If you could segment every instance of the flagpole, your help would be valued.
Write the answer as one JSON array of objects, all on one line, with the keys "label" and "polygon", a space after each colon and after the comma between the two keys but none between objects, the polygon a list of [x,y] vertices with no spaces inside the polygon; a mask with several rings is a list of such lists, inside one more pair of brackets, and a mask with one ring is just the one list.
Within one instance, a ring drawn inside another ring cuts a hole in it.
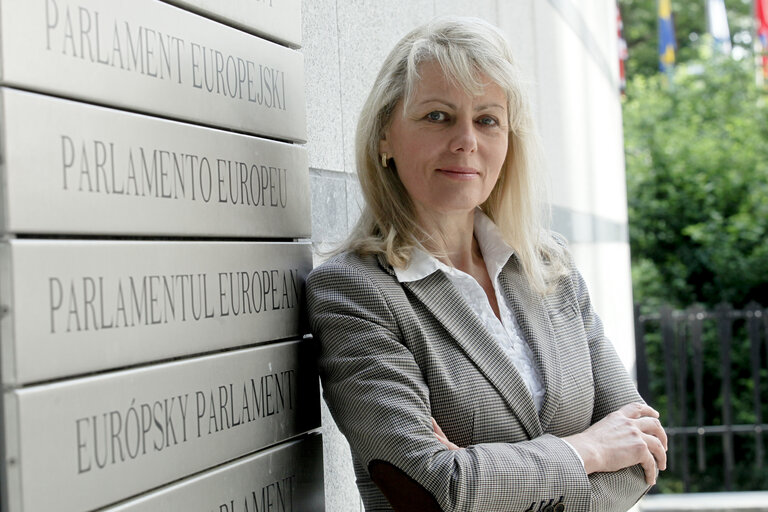
[{"label": "flagpole", "polygon": [[675,55],[676,45],[670,0],[657,0],[656,4],[657,8],[658,31],[659,43],[659,66],[661,71],[667,78],[668,86],[673,88],[673,70],[675,62]]},{"label": "flagpole", "polygon": [[753,47],[754,53],[755,75],[756,84],[759,88],[763,86],[762,55],[763,49],[760,40],[758,30],[759,32],[759,25],[757,19],[757,7],[756,0],[752,0],[752,8],[751,17],[753,28],[753,34],[754,40]]}]

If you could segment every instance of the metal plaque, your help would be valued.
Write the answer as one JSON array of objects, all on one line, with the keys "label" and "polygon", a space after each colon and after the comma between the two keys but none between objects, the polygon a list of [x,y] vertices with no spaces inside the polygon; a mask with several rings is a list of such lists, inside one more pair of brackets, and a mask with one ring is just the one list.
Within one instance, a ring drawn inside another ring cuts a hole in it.
[{"label": "metal plaque", "polygon": [[6,88],[0,91],[0,121],[4,162],[4,228],[7,233],[34,233],[226,236],[291,238],[308,237],[311,231],[308,169],[306,152],[303,147],[64,100]]},{"label": "metal plaque", "polygon": [[185,7],[222,21],[259,34],[265,37],[296,47],[301,46],[301,0],[229,0],[225,2],[214,0],[166,0],[170,3]]},{"label": "metal plaque", "polygon": [[4,84],[62,96],[294,141],[306,141],[306,109],[304,91],[303,56],[298,52],[165,3],[149,0],[0,0],[0,76]]},{"label": "metal plaque", "polygon": [[111,504],[271,445],[320,426],[318,380],[312,339],[221,353],[210,356],[14,390],[5,394],[7,468],[9,509],[27,512],[54,510],[62,512],[89,510]]},{"label": "metal plaque", "polygon": [[274,511],[317,512],[324,511],[323,466],[322,439],[321,434],[312,434],[298,441],[292,441],[155,492],[110,509],[105,512],[165,512],[169,511],[210,512],[249,512]]},{"label": "metal plaque", "polygon": [[311,268],[311,245],[304,243],[105,241],[38,240],[17,239],[0,245],[3,274],[0,278],[0,305],[6,312],[0,321],[2,340],[2,375],[5,384],[27,383],[251,344],[263,341],[293,337],[303,332],[298,320],[305,276]]}]

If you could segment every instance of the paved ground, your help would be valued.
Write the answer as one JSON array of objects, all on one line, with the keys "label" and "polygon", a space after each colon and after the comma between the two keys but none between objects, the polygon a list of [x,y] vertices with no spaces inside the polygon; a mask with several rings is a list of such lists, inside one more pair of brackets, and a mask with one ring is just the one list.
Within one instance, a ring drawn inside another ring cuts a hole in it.
[{"label": "paved ground", "polygon": [[645,497],[633,511],[642,512],[768,512],[768,490],[758,492],[710,493],[651,495]]}]

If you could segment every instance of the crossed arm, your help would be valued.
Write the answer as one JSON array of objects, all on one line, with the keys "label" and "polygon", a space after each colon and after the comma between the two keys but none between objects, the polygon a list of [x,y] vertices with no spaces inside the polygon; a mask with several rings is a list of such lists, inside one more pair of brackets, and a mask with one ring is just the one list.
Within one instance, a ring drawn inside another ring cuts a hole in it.
[{"label": "crossed arm", "polygon": [[[584,458],[585,468],[569,446],[552,434],[517,443],[486,443],[452,450],[436,436],[431,417],[430,392],[414,356],[403,343],[399,325],[387,296],[366,272],[342,264],[326,266],[314,273],[308,282],[308,299],[313,332],[322,344],[321,369],[326,399],[337,423],[349,441],[353,451],[396,510],[408,510],[408,506],[417,504],[419,510],[527,510],[533,504],[562,501],[567,511],[626,511],[648,488],[639,460],[622,459],[610,454],[634,450],[593,450],[596,438],[603,442],[610,433],[613,446],[631,439],[639,457],[647,459],[636,441],[645,435],[658,439],[664,436],[645,418],[639,427],[630,412],[611,414],[627,403],[627,392],[615,394],[622,403],[597,395],[632,385],[626,373],[616,382],[612,371],[596,378],[596,404],[593,426],[568,440]],[[610,369],[621,365],[606,339],[599,337],[589,343],[593,358],[610,358]],[[646,408],[634,407],[641,418],[654,416]],[[648,448],[648,452],[662,464],[663,456]],[[599,325],[586,325],[591,319],[586,316],[585,327],[601,329]]]}]

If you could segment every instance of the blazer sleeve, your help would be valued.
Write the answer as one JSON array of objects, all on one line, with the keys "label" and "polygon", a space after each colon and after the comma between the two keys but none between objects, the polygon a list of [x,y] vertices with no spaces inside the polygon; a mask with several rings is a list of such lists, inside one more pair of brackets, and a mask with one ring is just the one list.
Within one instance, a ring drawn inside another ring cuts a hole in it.
[{"label": "blazer sleeve", "polygon": [[325,397],[335,421],[349,442],[354,456],[369,472],[372,462],[381,461],[394,465],[432,494],[444,511],[482,510],[488,512],[500,512],[537,510],[541,503],[556,503],[561,500],[565,511],[589,511],[592,497],[592,485],[573,449],[556,437],[547,434],[526,442],[481,444],[450,451],[434,437],[430,419],[430,394],[420,369],[411,353],[405,345],[395,313],[397,306],[389,294],[382,292],[381,283],[372,281],[370,268],[355,267],[343,261],[333,260],[313,271],[307,282],[308,310],[312,332],[321,344],[320,369]]},{"label": "blazer sleeve", "polygon": [[[571,281],[577,296],[578,306],[587,335],[592,366],[595,398],[591,424],[595,423],[628,403],[643,402],[634,384],[610,341],[605,336],[601,320],[593,309],[585,281],[571,261]],[[588,476],[592,487],[590,512],[604,512],[625,511],[632,507],[650,488],[645,481],[644,472],[640,464],[610,473],[594,473]]]}]

